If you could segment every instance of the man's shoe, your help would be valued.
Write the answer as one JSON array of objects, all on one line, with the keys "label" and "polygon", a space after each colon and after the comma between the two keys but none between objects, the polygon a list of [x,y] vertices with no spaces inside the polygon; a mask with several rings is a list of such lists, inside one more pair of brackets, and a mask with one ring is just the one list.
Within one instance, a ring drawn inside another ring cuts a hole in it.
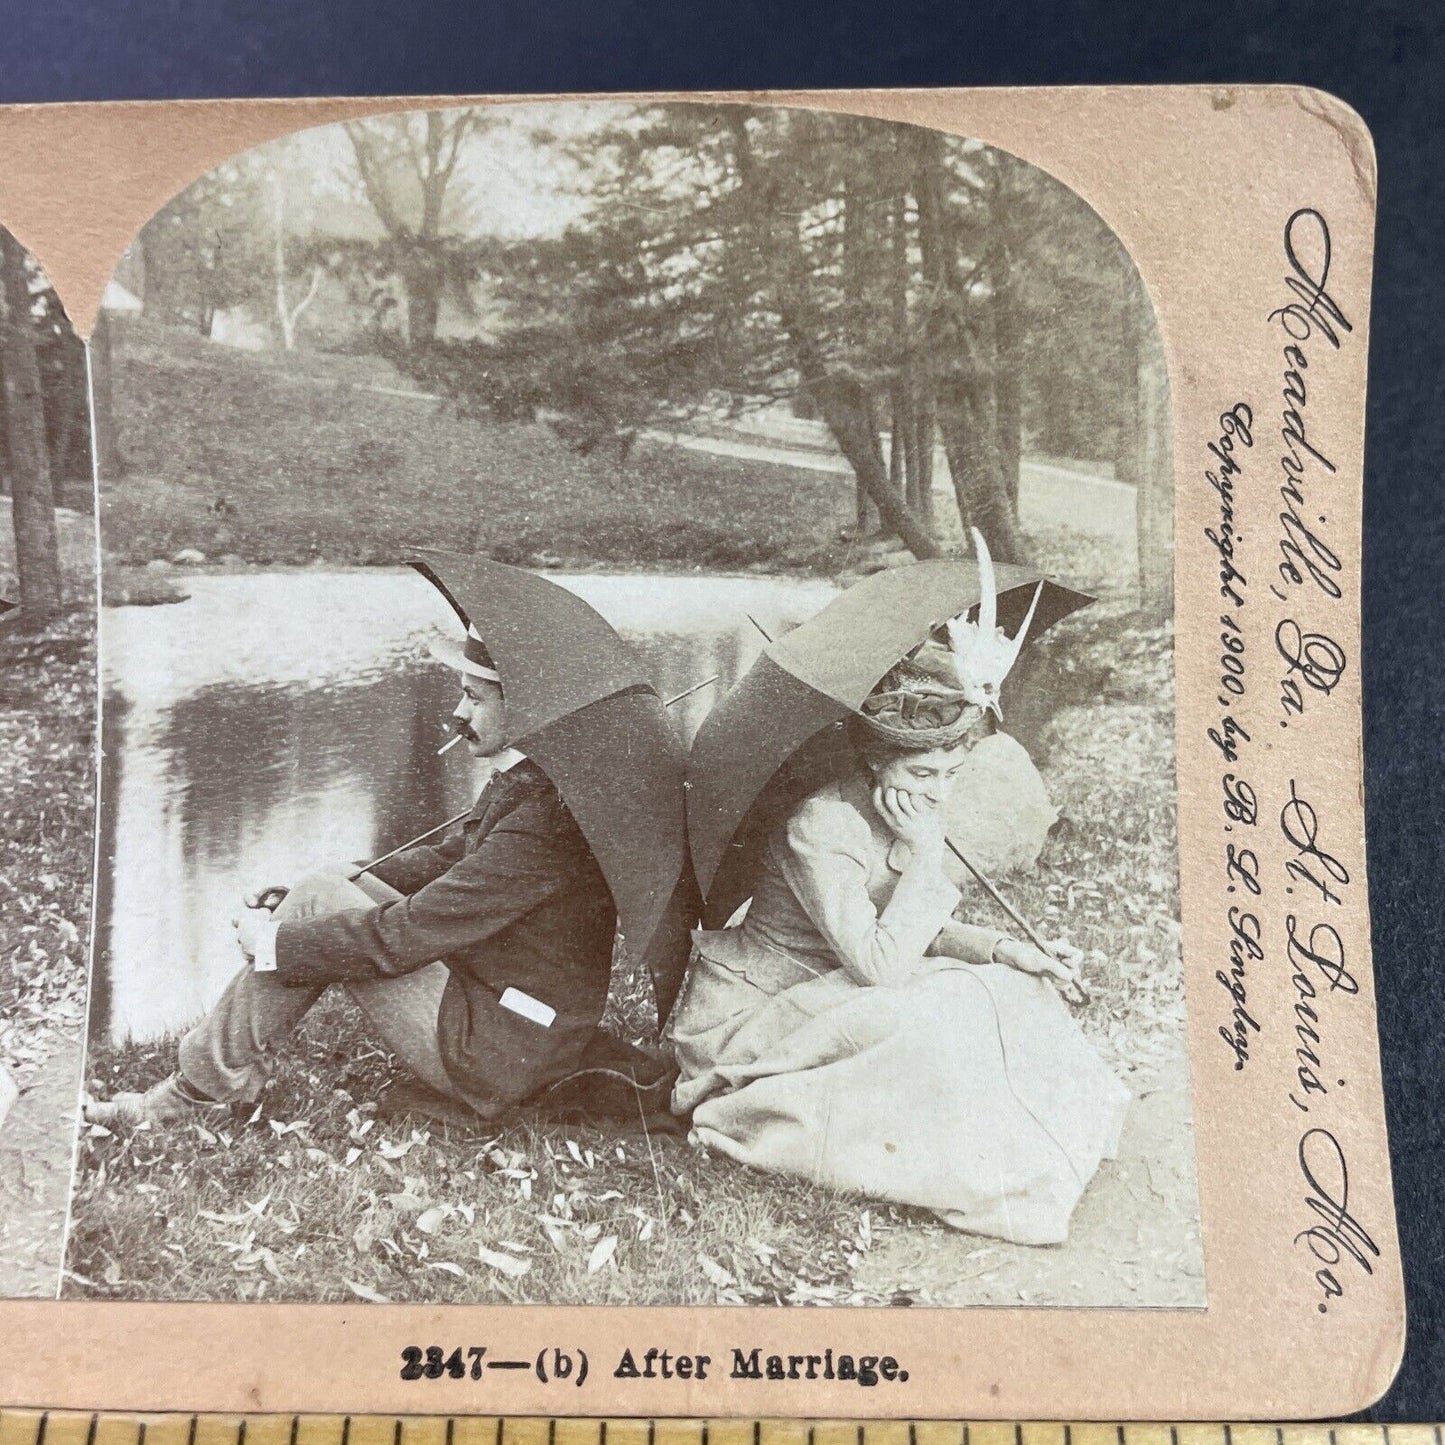
[{"label": "man's shoe", "polygon": [[229,1114],[229,1104],[201,1098],[194,1093],[178,1071],[144,1092],[122,1092],[105,1101],[86,1101],[82,1112],[85,1122],[111,1127],[117,1125],[133,1128],[143,1123],[162,1125],[207,1119]]}]

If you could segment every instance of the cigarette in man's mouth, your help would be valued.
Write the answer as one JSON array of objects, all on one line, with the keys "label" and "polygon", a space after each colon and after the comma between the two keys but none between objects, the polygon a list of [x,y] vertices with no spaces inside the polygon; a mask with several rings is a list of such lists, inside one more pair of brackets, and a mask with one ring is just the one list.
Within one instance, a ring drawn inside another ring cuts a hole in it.
[{"label": "cigarette in man's mouth", "polygon": [[464,734],[458,733],[437,750],[437,756],[444,754],[464,740]]}]

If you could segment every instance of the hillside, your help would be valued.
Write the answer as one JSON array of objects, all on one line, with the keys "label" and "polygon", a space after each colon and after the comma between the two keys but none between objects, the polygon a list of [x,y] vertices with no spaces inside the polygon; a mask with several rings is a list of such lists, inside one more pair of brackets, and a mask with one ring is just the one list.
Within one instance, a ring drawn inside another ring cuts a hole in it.
[{"label": "hillside", "polygon": [[839,536],[852,520],[852,489],[847,479],[821,472],[719,457],[643,440],[625,460],[572,451],[542,425],[494,425],[459,416],[450,406],[419,394],[384,361],[370,357],[240,352],[138,320],[116,329],[115,414],[124,473],[101,486],[106,551],[132,567],[194,547],[209,558],[268,565],[393,563],[410,545],[445,545],[533,565],[834,570],[846,561],[847,544]]}]

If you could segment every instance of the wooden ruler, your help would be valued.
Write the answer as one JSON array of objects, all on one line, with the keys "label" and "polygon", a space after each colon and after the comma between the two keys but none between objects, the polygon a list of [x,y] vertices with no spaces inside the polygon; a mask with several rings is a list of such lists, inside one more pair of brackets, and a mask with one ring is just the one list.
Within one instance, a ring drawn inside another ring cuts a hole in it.
[{"label": "wooden ruler", "polygon": [[478,1416],[340,1416],[123,1414],[0,1410],[0,1445],[1445,1445],[1440,1425],[1298,1424],[1174,1424],[875,1421],[871,1422],[803,1421],[612,1420]]}]

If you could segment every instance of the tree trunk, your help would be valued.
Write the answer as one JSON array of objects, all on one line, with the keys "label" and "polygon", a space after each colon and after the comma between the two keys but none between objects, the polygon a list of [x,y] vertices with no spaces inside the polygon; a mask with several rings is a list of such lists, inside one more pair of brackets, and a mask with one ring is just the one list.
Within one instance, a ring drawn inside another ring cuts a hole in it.
[{"label": "tree trunk", "polygon": [[[886,524],[919,559],[942,556],[942,551],[890,481],[878,439],[870,418],[865,387],[854,378],[818,372],[810,387],[818,402],[820,412],[833,437]],[[809,377],[809,367],[802,364],[802,354],[812,349],[810,342],[794,343],[805,379]]]},{"label": "tree trunk", "polygon": [[1021,401],[1022,333],[1013,270],[1013,238],[1015,223],[1010,183],[1011,161],[995,156],[991,197],[992,222],[995,237],[990,266],[995,363],[995,391],[999,463],[1003,485],[1017,517],[1020,480],[1022,415]]},{"label": "tree trunk", "polygon": [[1127,472],[1121,478],[1132,482],[1136,491],[1136,533],[1141,609],[1146,615],[1161,620],[1171,615],[1173,607],[1173,481],[1170,395],[1161,339],[1152,323],[1151,304],[1136,277],[1126,277],[1126,308],[1131,322],[1132,342],[1126,349],[1132,372],[1124,378],[1133,402],[1125,408],[1134,433],[1129,439]]},{"label": "tree trunk", "polygon": [[936,519],[934,495],[934,452],[936,441],[936,402],[930,390],[923,388],[917,398],[914,434],[914,452],[920,513],[931,531]]},{"label": "tree trunk", "polygon": [[890,485],[903,496],[910,505],[914,502],[910,489],[910,478],[907,466],[907,455],[904,443],[906,408],[901,380],[895,379],[889,390],[890,412],[890,442],[887,460]]},{"label": "tree trunk", "polygon": [[894,426],[892,434],[892,451],[901,454],[900,474],[905,498],[911,508],[922,518],[926,515],[924,508],[926,500],[920,491],[915,410],[913,403],[913,381],[911,365],[906,364],[895,385],[897,400],[894,411]]},{"label": "tree trunk", "polygon": [[[47,373],[42,369],[41,386],[44,399],[53,493],[58,501],[62,498],[64,484],[80,478],[89,480],[91,472],[87,418],[88,404],[84,345],[71,335],[57,342]],[[37,359],[42,367],[45,359],[42,353]]]},{"label": "tree trunk", "polygon": [[[1022,423],[1020,372],[1023,363],[1020,330],[1012,280],[1006,280],[994,297],[996,353],[996,405],[999,463],[1003,486],[1013,511],[1017,515],[1021,475]],[[1006,259],[1003,264],[1007,275],[1008,263]]]},{"label": "tree trunk", "polygon": [[862,481],[855,476],[855,535],[861,538],[870,534],[878,529],[879,524],[877,511]]},{"label": "tree trunk", "polygon": [[969,300],[945,224],[944,205],[945,168],[942,136],[932,132],[919,132],[915,181],[924,276],[931,297],[925,331],[925,350],[933,370],[933,401],[950,469],[962,526],[976,526],[984,535],[995,560],[1021,562],[1023,550],[1012,502],[1004,485],[997,441],[997,421],[991,365],[977,358],[978,342],[970,327]]},{"label": "tree trunk", "polygon": [[409,344],[413,346],[428,345],[435,341],[439,315],[440,297],[440,282],[428,263],[409,266],[404,278],[407,301],[407,332]]},{"label": "tree trunk", "polygon": [[[842,238],[841,242],[844,307],[844,328],[850,353],[856,351],[860,342],[861,309],[865,286],[862,227],[857,197],[845,176],[842,181]],[[860,538],[878,530],[879,522],[877,510],[861,480],[855,477],[855,532]],[[892,460],[890,456],[890,478],[893,471]]]},{"label": "tree trunk", "polygon": [[994,560],[1011,563],[1023,563],[1024,551],[1014,512],[1002,484],[987,401],[972,388],[957,380],[941,382],[938,391],[938,418],[963,527],[976,526],[984,536]]},{"label": "tree trunk", "polygon": [[113,400],[113,331],[109,313],[102,309],[98,314],[87,352],[89,364],[91,409],[98,482],[111,482],[119,479],[121,471],[120,447]]},{"label": "tree trunk", "polygon": [[932,531],[931,496],[920,485],[920,470],[917,452],[917,404],[918,386],[908,298],[909,279],[906,193],[895,194],[889,215],[891,280],[890,297],[894,343],[898,357],[897,370],[893,385],[894,400],[890,460],[899,459],[897,470],[906,502],[922,520],[925,527]]},{"label": "tree trunk", "polygon": [[727,116],[740,183],[751,202],[749,219],[762,255],[772,257],[776,266],[775,305],[804,389],[816,402],[821,416],[883,520],[920,560],[943,555],[935,542],[890,482],[873,419],[867,387],[854,373],[830,368],[807,316],[807,268],[796,233],[773,223],[774,208],[751,145],[744,117],[735,110]]},{"label": "tree trunk", "polygon": [[43,622],[55,614],[62,604],[62,586],[42,398],[30,312],[31,301],[23,247],[6,231],[0,228],[0,257],[5,305],[3,344],[0,348],[0,381],[3,385],[8,469],[10,473],[14,531],[22,613],[35,622]]}]

